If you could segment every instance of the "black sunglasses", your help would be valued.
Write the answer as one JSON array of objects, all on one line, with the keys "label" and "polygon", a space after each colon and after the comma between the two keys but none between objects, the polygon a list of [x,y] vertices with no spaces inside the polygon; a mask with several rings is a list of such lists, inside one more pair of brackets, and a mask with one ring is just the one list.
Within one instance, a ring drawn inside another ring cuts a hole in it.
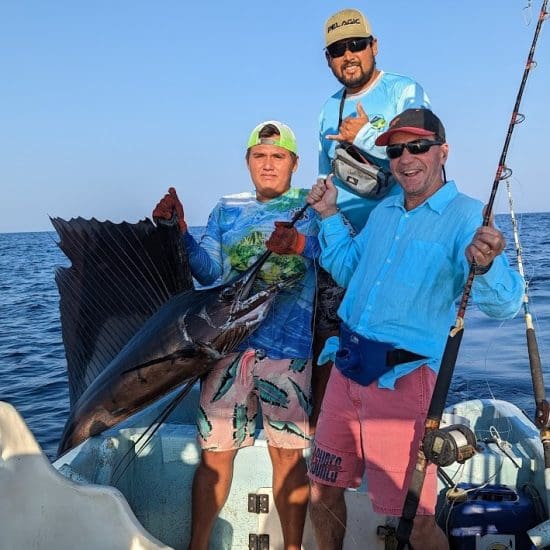
[{"label": "black sunglasses", "polygon": [[411,142],[388,145],[386,148],[386,153],[389,159],[395,159],[401,157],[405,148],[411,155],[418,155],[426,153],[433,146],[438,145],[442,145],[444,141],[436,141],[424,139],[419,139]]},{"label": "black sunglasses", "polygon": [[372,36],[367,38],[358,38],[347,40],[343,40],[330,45],[326,47],[326,51],[331,58],[336,58],[341,57],[345,54],[346,50],[348,50],[353,53],[363,51],[371,44],[373,40]]}]

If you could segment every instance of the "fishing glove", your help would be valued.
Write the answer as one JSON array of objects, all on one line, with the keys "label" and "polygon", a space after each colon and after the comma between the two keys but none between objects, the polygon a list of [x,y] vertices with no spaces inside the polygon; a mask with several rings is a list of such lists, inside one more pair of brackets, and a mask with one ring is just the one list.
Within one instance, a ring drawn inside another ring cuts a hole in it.
[{"label": "fishing glove", "polygon": [[181,233],[187,232],[187,225],[185,221],[183,206],[177,195],[176,190],[172,187],[170,187],[167,194],[160,200],[154,209],[152,215],[154,220],[164,220],[171,221],[175,214]]},{"label": "fishing glove", "polygon": [[270,236],[266,243],[266,247],[271,251],[281,255],[294,254],[301,254],[305,248],[306,240],[306,236],[299,232],[294,227],[290,227],[290,222],[275,221],[275,229]]}]

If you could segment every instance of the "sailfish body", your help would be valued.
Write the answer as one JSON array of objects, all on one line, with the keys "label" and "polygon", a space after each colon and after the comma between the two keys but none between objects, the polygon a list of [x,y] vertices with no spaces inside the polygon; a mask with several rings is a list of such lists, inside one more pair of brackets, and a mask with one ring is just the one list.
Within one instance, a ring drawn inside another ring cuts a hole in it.
[{"label": "sailfish body", "polygon": [[266,257],[262,258],[237,278],[222,286],[201,290],[194,289],[185,251],[177,228],[156,226],[147,220],[134,224],[75,219],[68,221],[55,218],[52,222],[61,239],[59,245],[71,261],[71,267],[59,269],[56,275],[59,292],[63,336],[68,366],[71,408],[57,451],[62,454],[87,438],[119,423],[184,382],[208,371],[211,363],[232,351],[261,323],[278,291],[288,280],[253,293],[253,283]]}]

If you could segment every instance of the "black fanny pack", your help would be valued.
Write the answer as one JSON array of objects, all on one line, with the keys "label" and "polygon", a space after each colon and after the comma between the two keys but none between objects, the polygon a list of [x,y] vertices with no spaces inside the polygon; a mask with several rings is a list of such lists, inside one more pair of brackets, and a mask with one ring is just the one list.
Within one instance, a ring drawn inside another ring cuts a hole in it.
[{"label": "black fanny pack", "polygon": [[[335,148],[335,155],[332,161],[332,171],[347,189],[357,195],[365,198],[380,199],[385,196],[396,181],[388,170],[378,165],[377,160],[350,143],[342,142]],[[342,123],[344,106],[346,98],[346,91],[344,88],[339,107],[338,132]]]},{"label": "black fanny pack", "polygon": [[406,350],[395,348],[393,345],[368,339],[348,329],[342,322],[340,328],[340,342],[339,349],[336,354],[335,365],[343,375],[363,386],[367,386],[396,365],[427,358]]}]

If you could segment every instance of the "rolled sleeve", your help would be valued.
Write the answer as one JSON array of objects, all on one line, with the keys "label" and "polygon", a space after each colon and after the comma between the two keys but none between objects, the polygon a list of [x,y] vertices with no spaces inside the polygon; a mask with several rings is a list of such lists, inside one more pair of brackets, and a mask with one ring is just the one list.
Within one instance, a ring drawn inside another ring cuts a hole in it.
[{"label": "rolled sleeve", "polygon": [[487,273],[475,277],[472,289],[474,301],[483,312],[489,316],[496,319],[508,319],[514,317],[520,310],[524,294],[525,282],[522,276],[516,271],[511,269],[506,258],[500,255],[494,262],[492,266]]}]

